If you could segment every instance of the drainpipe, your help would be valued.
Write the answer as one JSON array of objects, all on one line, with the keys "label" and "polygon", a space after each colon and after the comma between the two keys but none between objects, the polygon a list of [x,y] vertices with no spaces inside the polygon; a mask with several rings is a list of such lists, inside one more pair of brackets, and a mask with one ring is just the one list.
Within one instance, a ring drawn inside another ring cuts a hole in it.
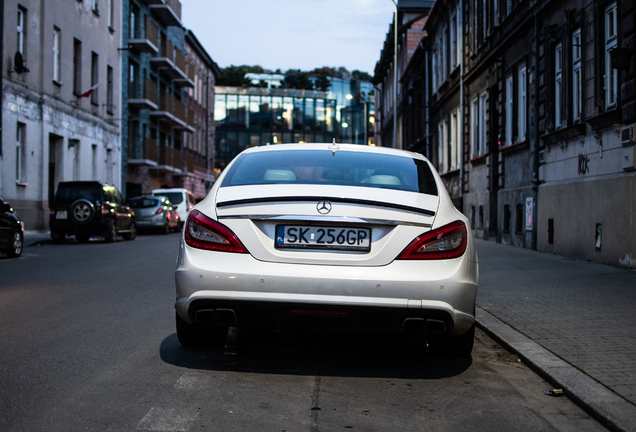
[{"label": "drainpipe", "polygon": [[[463,78],[464,74],[464,62],[465,58],[464,39],[463,12],[463,2],[460,1],[458,11],[458,26],[461,30],[460,34],[461,40],[460,49],[461,47],[460,66],[460,114],[461,124],[458,131],[460,162],[459,197],[463,198],[464,192],[464,112],[464,82]],[[463,212],[463,199],[462,199],[461,202]]]},{"label": "drainpipe", "polygon": [[[206,146],[205,148],[206,160],[205,164],[206,170],[206,181],[205,179],[206,189],[208,188],[208,183],[210,178],[209,155],[209,125],[210,121],[209,104],[210,97],[209,76],[209,70],[206,76],[206,113],[205,132],[205,142]],[[207,194],[207,189],[205,193]]]},{"label": "drainpipe", "polygon": [[538,112],[538,108],[539,92],[538,88],[539,56],[539,23],[538,12],[535,12],[534,40],[535,44],[535,70],[533,75],[535,104],[534,111],[534,143],[533,166],[532,192],[533,198],[533,227],[531,243],[531,249],[536,250],[537,248],[537,233],[538,229],[537,218],[537,210],[538,189],[539,181],[538,177],[539,173],[539,135]]},{"label": "drainpipe", "polygon": [[[429,134],[430,130],[429,103],[429,75],[427,72],[425,82],[425,147],[426,151],[425,151],[427,159],[431,160],[432,154],[430,147],[430,138]],[[425,54],[425,70],[428,71],[429,69],[428,67],[429,63],[428,52],[426,49]]]}]

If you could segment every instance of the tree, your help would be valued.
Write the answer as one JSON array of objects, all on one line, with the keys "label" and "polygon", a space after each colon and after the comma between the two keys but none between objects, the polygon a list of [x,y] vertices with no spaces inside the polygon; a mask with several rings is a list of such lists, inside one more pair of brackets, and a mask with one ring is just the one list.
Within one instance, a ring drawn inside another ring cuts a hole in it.
[{"label": "tree", "polygon": [[284,87],[302,90],[314,90],[314,86],[309,74],[298,69],[289,69],[285,74]]},{"label": "tree", "polygon": [[221,69],[221,75],[216,82],[216,85],[221,86],[248,87],[254,86],[249,79],[245,78],[246,73],[263,73],[264,69],[260,66],[246,66],[248,65],[237,66],[231,65],[231,66]]}]

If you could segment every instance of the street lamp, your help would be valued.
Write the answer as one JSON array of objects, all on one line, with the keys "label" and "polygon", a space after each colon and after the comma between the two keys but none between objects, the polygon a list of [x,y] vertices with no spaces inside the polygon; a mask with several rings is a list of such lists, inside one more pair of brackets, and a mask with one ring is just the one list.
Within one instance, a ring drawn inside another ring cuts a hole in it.
[{"label": "street lamp", "polygon": [[398,93],[397,86],[397,75],[398,67],[397,63],[398,29],[398,5],[396,0],[390,0],[395,4],[394,21],[394,59],[393,66],[394,70],[393,72],[394,76],[393,93],[394,98],[393,105],[393,148],[398,148],[397,139],[397,97]]}]

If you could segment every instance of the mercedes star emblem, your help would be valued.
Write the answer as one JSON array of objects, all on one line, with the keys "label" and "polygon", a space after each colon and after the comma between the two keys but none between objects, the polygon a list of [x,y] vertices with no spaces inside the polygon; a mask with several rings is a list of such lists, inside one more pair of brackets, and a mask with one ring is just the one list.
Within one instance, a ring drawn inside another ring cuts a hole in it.
[{"label": "mercedes star emblem", "polygon": [[323,200],[319,201],[316,207],[318,212],[319,213],[325,215],[323,214],[327,214],[331,211],[332,207],[332,204],[327,200]]}]

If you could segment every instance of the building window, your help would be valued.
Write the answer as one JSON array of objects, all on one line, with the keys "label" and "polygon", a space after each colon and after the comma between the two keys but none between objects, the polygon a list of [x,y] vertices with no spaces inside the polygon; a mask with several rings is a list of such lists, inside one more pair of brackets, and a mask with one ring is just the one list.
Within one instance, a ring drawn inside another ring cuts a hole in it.
[{"label": "building window", "polygon": [[107,23],[109,28],[112,29],[113,27],[114,4],[115,0],[107,0]]},{"label": "building window", "polygon": [[445,174],[448,170],[448,156],[447,121],[443,120],[438,123],[439,151],[439,155],[438,164],[440,173]]},{"label": "building window", "polygon": [[519,203],[516,207],[515,233],[518,234],[522,234],[524,217],[523,212],[523,205]]},{"label": "building window", "polygon": [[99,15],[99,0],[92,0],[92,9],[95,14]]},{"label": "building window", "polygon": [[617,7],[615,2],[605,9],[605,84],[605,98],[606,106],[608,109],[616,106],[617,96],[617,70],[612,67],[610,55],[610,51],[617,47]]},{"label": "building window", "polygon": [[450,170],[453,171],[459,169],[459,164],[458,137],[458,132],[459,128],[458,121],[458,111],[454,110],[451,114],[450,119]]},{"label": "building window", "polygon": [[71,148],[73,152],[72,178],[75,181],[80,180],[80,141],[76,139],[69,139],[69,148]]},{"label": "building window", "polygon": [[471,158],[476,158],[478,155],[479,129],[479,98],[473,98],[471,105]]},{"label": "building window", "polygon": [[458,63],[457,46],[457,12],[451,17],[450,28],[450,54],[449,52],[450,57],[451,71],[456,67]]},{"label": "building window", "polygon": [[488,7],[488,0],[482,0],[481,11],[481,39],[482,43],[486,39],[487,35],[487,29]]},{"label": "building window", "polygon": [[487,95],[486,90],[479,95],[479,99],[478,122],[479,120],[478,135],[479,139],[478,143],[477,156],[482,156],[486,154],[487,130],[486,126],[487,106]]},{"label": "building window", "polygon": [[114,84],[113,69],[111,66],[107,66],[107,113],[112,115],[114,111]]},{"label": "building window", "polygon": [[139,38],[141,35],[137,33],[139,32],[138,27],[138,20],[139,12],[138,8],[131,4],[130,10],[129,35],[130,38],[133,39]]},{"label": "building window", "polygon": [[555,118],[555,128],[559,130],[562,126],[562,57],[562,44],[558,43],[555,48],[555,92],[554,96]]},{"label": "building window", "polygon": [[473,0],[473,9],[472,7],[473,17],[473,53],[477,53],[478,49],[479,23],[479,11],[478,13],[479,5],[479,0]]},{"label": "building window", "polygon": [[479,208],[479,218],[478,223],[479,221],[478,229],[483,230],[484,226],[484,208],[485,207],[481,206]]},{"label": "building window", "polygon": [[475,206],[471,206],[471,217],[470,221],[471,225],[471,229],[475,229],[475,223],[476,215]]},{"label": "building window", "polygon": [[573,121],[575,122],[580,121],[582,113],[582,98],[581,53],[581,29],[576,29],[572,35],[572,78],[573,112]]},{"label": "building window", "polygon": [[[99,82],[99,58],[98,53],[92,52],[91,61],[91,88],[96,86]],[[99,100],[98,94],[99,89],[95,88],[91,94],[91,103],[94,105],[99,105]]]},{"label": "building window", "polygon": [[54,82],[59,83],[61,82],[60,76],[61,62],[61,51],[60,47],[61,37],[61,33],[59,29],[55,28],[53,32],[53,76],[52,78]]},{"label": "building window", "polygon": [[17,51],[25,58],[25,53],[24,49],[25,47],[25,33],[26,11],[23,7],[18,7],[17,18]]},{"label": "building window", "polygon": [[73,58],[73,91],[74,95],[79,96],[82,94],[81,84],[82,70],[82,43],[78,39],[74,39]]},{"label": "building window", "polygon": [[16,183],[21,184],[26,183],[26,143],[25,139],[26,131],[26,125],[22,123],[18,122],[17,124],[16,137]]},{"label": "building window", "polygon": [[527,114],[526,107],[527,109],[526,82],[526,70],[525,66],[519,69],[518,78],[518,141],[521,142],[525,141],[526,137],[526,118]]},{"label": "building window", "polygon": [[509,75],[506,80],[505,109],[505,141],[506,145],[513,145],[513,122],[514,112],[513,114],[514,106],[514,94],[513,77]]},{"label": "building window", "polygon": [[509,233],[510,231],[510,223],[511,215],[510,206],[505,204],[504,208],[503,229],[503,233]]}]

